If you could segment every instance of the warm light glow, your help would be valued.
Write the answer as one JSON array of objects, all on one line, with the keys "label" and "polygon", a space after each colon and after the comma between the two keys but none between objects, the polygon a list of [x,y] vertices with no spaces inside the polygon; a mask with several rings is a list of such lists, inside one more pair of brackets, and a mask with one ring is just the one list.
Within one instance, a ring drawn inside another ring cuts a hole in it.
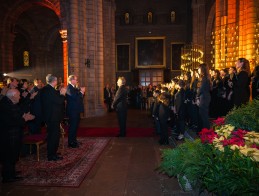
[{"label": "warm light glow", "polygon": [[195,68],[200,64],[203,63],[203,59],[204,53],[201,48],[200,46],[196,45],[187,45],[183,47],[181,57],[181,68],[183,71],[187,71],[191,70]]},{"label": "warm light glow", "polygon": [[67,85],[68,71],[68,50],[67,35],[67,30],[63,30],[65,29],[58,31],[60,32],[63,44],[63,64],[64,76],[63,80],[65,85]]}]

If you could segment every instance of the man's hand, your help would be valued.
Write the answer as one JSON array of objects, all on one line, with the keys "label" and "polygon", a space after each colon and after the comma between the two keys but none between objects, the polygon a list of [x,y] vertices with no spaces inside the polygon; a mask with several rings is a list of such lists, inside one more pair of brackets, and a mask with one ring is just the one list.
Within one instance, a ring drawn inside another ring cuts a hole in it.
[{"label": "man's hand", "polygon": [[28,92],[24,91],[22,94],[23,97],[25,98],[28,94]]},{"label": "man's hand", "polygon": [[85,87],[80,87],[80,91],[83,95],[85,93],[86,89]]},{"label": "man's hand", "polygon": [[34,99],[34,97],[38,94],[38,90],[37,92],[32,93],[30,97],[30,99]]},{"label": "man's hand", "polygon": [[25,121],[33,120],[35,117],[34,115],[30,114],[30,112],[26,113],[24,113],[22,117],[23,117]]},{"label": "man's hand", "polygon": [[66,91],[67,91],[65,87],[62,87],[60,90],[60,95],[64,95],[65,97]]}]

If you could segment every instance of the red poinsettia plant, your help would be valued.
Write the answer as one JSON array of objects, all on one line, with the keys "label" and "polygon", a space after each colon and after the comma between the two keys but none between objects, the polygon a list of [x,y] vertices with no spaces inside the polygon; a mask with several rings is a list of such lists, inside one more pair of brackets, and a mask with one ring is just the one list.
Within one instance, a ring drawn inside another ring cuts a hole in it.
[{"label": "red poinsettia plant", "polygon": [[219,150],[223,152],[224,152],[225,147],[228,147],[233,150],[239,150],[240,153],[245,156],[249,157],[254,161],[259,162],[259,133],[257,133],[253,131],[248,131],[240,129],[236,129],[235,127],[230,124],[224,124],[226,119],[222,118],[217,119],[212,122],[214,123],[213,128],[209,129],[205,128],[199,133],[200,137],[202,143],[207,143],[212,145]]}]

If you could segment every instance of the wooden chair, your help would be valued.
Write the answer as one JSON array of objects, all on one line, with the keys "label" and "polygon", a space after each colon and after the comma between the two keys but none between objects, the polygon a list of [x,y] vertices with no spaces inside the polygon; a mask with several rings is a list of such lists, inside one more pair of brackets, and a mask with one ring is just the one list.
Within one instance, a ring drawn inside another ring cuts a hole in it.
[{"label": "wooden chair", "polygon": [[[29,135],[24,135],[23,142],[23,144],[27,144],[30,145],[30,155],[32,152],[32,146],[35,145],[36,145],[37,157],[37,161],[41,160],[40,159],[40,145],[44,144],[46,142],[47,134],[46,132],[42,132],[44,133]],[[61,148],[61,154],[64,154],[64,143],[65,131],[61,124],[60,125],[61,143],[60,142]]]},{"label": "wooden chair", "polygon": [[39,153],[40,145],[44,143],[45,143],[46,139],[46,133],[39,133],[41,134],[25,135],[23,139],[23,143],[26,144],[30,145],[30,155],[32,152],[32,146],[35,145],[36,145],[37,155],[37,161],[39,161]]}]

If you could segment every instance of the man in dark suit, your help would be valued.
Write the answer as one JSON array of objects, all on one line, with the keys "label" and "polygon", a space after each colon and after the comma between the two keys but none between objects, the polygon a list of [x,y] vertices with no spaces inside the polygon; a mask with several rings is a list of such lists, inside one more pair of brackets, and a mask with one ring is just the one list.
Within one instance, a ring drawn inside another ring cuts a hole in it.
[{"label": "man in dark suit", "polygon": [[68,147],[74,148],[78,148],[79,144],[76,138],[77,132],[78,127],[80,119],[80,113],[84,111],[83,98],[85,91],[85,87],[80,87],[80,89],[77,88],[78,81],[77,76],[73,75],[71,75],[67,78],[69,83],[67,87],[66,98],[67,102],[66,107],[66,112],[69,119],[68,141]]},{"label": "man in dark suit", "polygon": [[14,182],[22,179],[16,175],[17,173],[15,170],[15,165],[19,157],[22,141],[22,127],[26,121],[32,120],[35,117],[29,113],[23,113],[18,103],[20,99],[20,92],[16,89],[9,89],[6,94],[0,101],[0,122],[1,126],[0,133],[0,158],[2,166],[2,182],[5,183]]},{"label": "man in dark suit", "polygon": [[34,79],[34,86],[30,91],[31,95],[32,94],[36,92],[37,92],[37,94],[31,102],[30,105],[30,109],[31,113],[35,116],[35,119],[28,124],[29,125],[30,133],[33,134],[37,134],[41,133],[42,115],[42,110],[41,103],[40,94],[42,87],[42,83],[40,79]]},{"label": "man in dark suit", "polygon": [[109,84],[106,84],[106,87],[104,89],[104,102],[107,108],[107,112],[111,112],[111,106],[112,96]]},{"label": "man in dark suit", "polygon": [[57,84],[57,77],[54,76],[50,74],[49,73],[46,77],[46,79],[47,85],[41,89],[41,95],[42,109],[43,119],[47,126],[47,153],[48,161],[55,161],[63,159],[62,157],[57,156],[57,151],[59,146],[60,132],[60,124],[63,119],[64,109],[64,102],[65,98],[66,90],[65,88],[61,88],[59,92],[55,88]]},{"label": "man in dark suit", "polygon": [[112,108],[113,108],[116,110],[118,118],[120,130],[118,137],[125,137],[126,135],[126,128],[127,110],[127,96],[128,92],[125,85],[126,81],[124,77],[119,77],[117,83],[117,84],[119,88],[117,91],[112,104]]}]

